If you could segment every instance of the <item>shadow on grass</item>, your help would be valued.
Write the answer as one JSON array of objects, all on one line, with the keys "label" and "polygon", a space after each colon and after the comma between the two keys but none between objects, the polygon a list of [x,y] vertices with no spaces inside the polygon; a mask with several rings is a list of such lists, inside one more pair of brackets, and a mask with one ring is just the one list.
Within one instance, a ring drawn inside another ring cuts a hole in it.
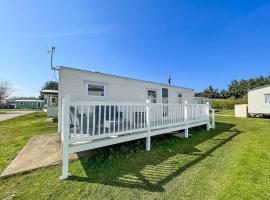
[{"label": "shadow on grass", "polygon": [[89,153],[91,153],[88,157],[80,159],[82,165],[86,173],[87,177],[71,176],[66,181],[74,181],[96,183],[120,187],[144,189],[148,191],[163,192],[164,190],[164,185],[172,180],[173,178],[178,176],[186,170],[195,165],[209,156],[215,151],[220,148],[225,144],[241,133],[236,129],[232,129],[234,125],[226,123],[216,123],[217,130],[211,130],[210,133],[201,129],[197,129],[190,131],[194,133],[189,139],[177,138],[170,135],[163,135],[152,139],[152,150],[149,152],[144,151],[144,140],[135,141],[103,148]]}]

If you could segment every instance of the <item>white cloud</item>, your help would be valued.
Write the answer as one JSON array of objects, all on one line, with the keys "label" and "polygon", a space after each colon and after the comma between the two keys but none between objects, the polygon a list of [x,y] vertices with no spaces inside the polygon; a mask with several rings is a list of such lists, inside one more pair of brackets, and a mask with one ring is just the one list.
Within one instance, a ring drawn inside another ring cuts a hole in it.
[{"label": "white cloud", "polygon": [[15,84],[13,87],[14,90],[20,90],[21,88],[21,86]]},{"label": "white cloud", "polygon": [[12,91],[10,95],[10,97],[38,97],[39,95],[39,93],[31,89],[23,87],[17,84],[14,84],[12,87]]},{"label": "white cloud", "polygon": [[22,91],[21,89],[20,91],[16,91],[12,92],[13,93],[9,96],[12,97],[38,97],[39,95],[39,94],[33,91],[29,91],[25,90]]}]

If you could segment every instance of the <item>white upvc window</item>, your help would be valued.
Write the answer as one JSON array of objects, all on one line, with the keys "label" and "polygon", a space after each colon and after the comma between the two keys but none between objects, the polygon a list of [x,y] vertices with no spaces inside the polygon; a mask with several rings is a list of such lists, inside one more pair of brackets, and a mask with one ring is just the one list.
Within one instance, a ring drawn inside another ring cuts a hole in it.
[{"label": "white upvc window", "polygon": [[50,106],[58,106],[58,95],[57,95],[51,94],[53,95],[50,95],[51,100],[50,101]]},{"label": "white upvc window", "polygon": [[168,105],[165,105],[169,103],[169,89],[167,88],[161,88],[161,93],[162,103],[164,104],[163,109],[163,117],[168,117],[169,113],[169,109]]},{"label": "white upvc window", "polygon": [[85,85],[85,92],[87,96],[98,97],[104,97],[105,95],[105,84],[98,83],[92,82],[86,82]]},{"label": "white upvc window", "polygon": [[168,104],[169,102],[169,92],[168,88],[161,88],[161,102],[165,104]]},{"label": "white upvc window", "polygon": [[178,93],[177,95],[178,103],[181,104],[183,103],[183,94],[182,93]]},{"label": "white upvc window", "polygon": [[149,99],[151,103],[157,103],[157,91],[155,90],[147,90],[147,99]]},{"label": "white upvc window", "polygon": [[270,104],[270,94],[266,94],[264,95],[265,99],[265,104]]}]

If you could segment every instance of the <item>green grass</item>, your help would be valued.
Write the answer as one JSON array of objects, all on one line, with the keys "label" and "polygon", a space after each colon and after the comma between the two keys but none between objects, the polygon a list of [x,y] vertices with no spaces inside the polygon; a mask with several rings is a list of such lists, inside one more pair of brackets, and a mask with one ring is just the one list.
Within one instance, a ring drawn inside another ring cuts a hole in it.
[{"label": "green grass", "polygon": [[[2,112],[9,111],[35,111],[37,110],[35,109],[4,109],[0,108],[0,111],[4,111]],[[40,110],[41,109],[37,109],[39,112]]]},{"label": "green grass", "polygon": [[53,133],[57,132],[55,128],[46,128],[45,125],[51,125],[49,126],[58,125],[55,123],[44,123],[47,115],[43,112],[37,112],[39,113],[34,113],[22,116],[17,117],[12,119],[0,122],[0,173],[6,168],[7,164],[11,162],[18,152],[29,140],[33,135],[44,134],[49,133]]},{"label": "green grass", "polygon": [[234,116],[234,110],[226,110],[219,109],[215,110],[216,114],[226,115],[233,116]]},{"label": "green grass", "polygon": [[[144,140],[135,141],[91,151],[88,156],[80,160],[75,161],[70,164],[71,177],[64,181],[59,181],[58,178],[61,172],[61,166],[46,167],[29,173],[3,179],[0,183],[0,198],[10,199],[14,198],[23,199],[80,199],[84,198],[91,199],[270,199],[270,193],[270,121],[266,119],[248,119],[228,117],[217,117],[216,130],[209,132],[202,129],[192,130],[193,136],[188,139],[182,139],[167,135],[153,138],[151,151],[147,152],[144,149]],[[26,123],[38,120],[31,115]],[[38,131],[37,125],[35,133],[41,134],[49,130]],[[13,148],[12,142],[5,148]],[[10,131],[14,138],[17,133]],[[1,153],[4,148],[0,146]],[[23,137],[19,134],[18,138]],[[3,154],[0,159],[3,160]]]}]

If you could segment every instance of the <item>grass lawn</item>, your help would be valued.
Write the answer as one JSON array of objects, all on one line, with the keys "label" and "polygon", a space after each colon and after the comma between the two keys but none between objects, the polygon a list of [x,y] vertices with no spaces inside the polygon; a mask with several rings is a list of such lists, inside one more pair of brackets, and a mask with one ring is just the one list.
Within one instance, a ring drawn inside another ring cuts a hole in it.
[{"label": "grass lawn", "polygon": [[[0,198],[10,199],[14,198],[25,199],[77,199],[81,198],[96,199],[196,199],[270,199],[270,120],[264,119],[248,119],[228,117],[217,117],[216,130],[209,132],[201,129],[193,130],[193,136],[188,139],[183,139],[170,136],[162,136],[152,139],[152,149],[148,153],[144,149],[144,140],[135,141],[123,144],[91,151],[88,157],[72,162],[70,166],[71,177],[64,181],[59,181],[58,178],[61,172],[61,165],[43,168],[30,173],[7,178],[0,180]],[[34,114],[23,117],[18,117],[16,121],[10,120],[0,124],[2,142],[0,148],[1,155],[0,160],[2,169],[8,162],[33,134],[40,134],[53,131],[42,127],[41,118],[33,118]],[[18,123],[25,124],[34,124],[32,131],[32,126],[23,127],[24,131],[20,130]],[[2,126],[10,133],[3,136]]]},{"label": "grass lawn", "polygon": [[234,116],[234,110],[224,110],[219,109],[215,110],[216,114],[226,115],[233,116]]},{"label": "grass lawn", "polygon": [[52,126],[58,124],[54,123],[43,123],[46,118],[46,114],[43,112],[37,112],[39,113],[34,113],[26,115],[3,121],[0,121],[0,174],[6,168],[7,164],[11,162],[18,152],[29,140],[33,135],[44,134],[49,133],[53,133],[57,132],[56,128],[47,128],[44,126],[48,125]]},{"label": "grass lawn", "polygon": [[[3,111],[3,112],[8,111],[36,111],[36,109],[1,109],[0,107],[0,112]],[[39,108],[38,111],[41,111]]]}]

